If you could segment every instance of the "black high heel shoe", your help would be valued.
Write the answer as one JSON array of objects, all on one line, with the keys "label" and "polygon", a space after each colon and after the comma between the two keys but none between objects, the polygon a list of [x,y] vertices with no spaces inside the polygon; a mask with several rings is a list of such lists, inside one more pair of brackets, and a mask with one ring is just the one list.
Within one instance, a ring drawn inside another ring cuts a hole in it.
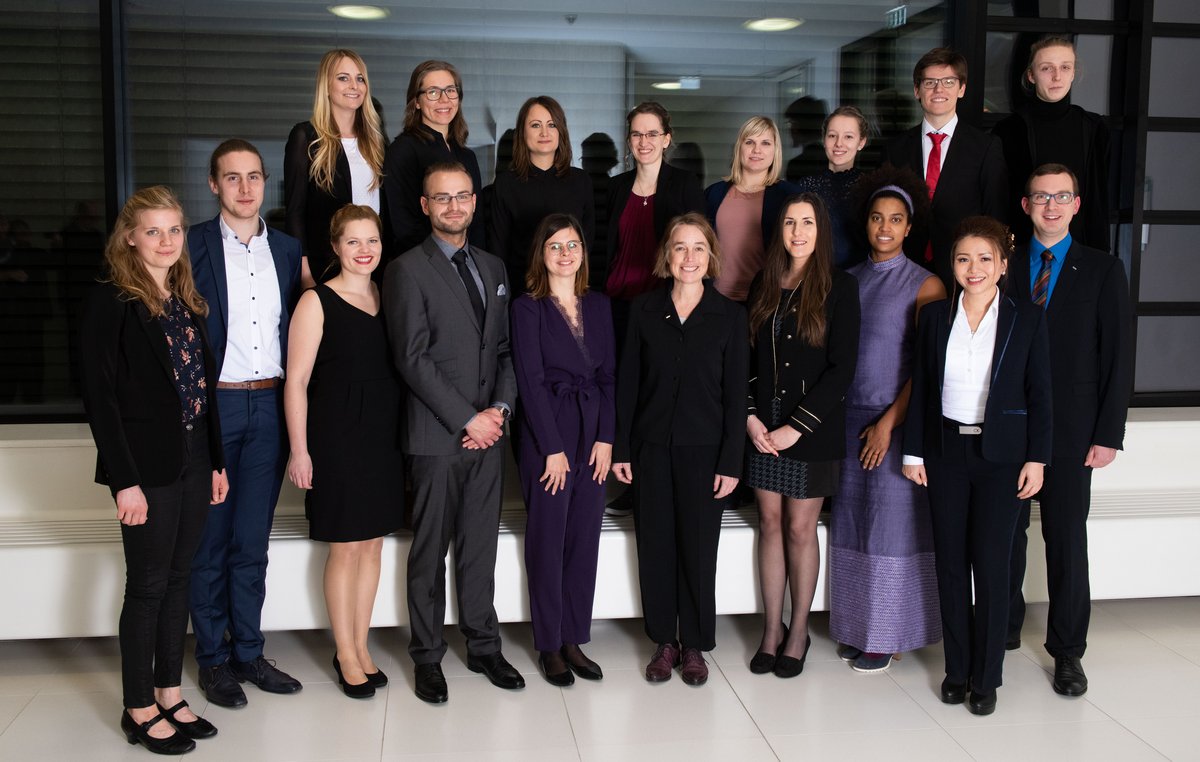
[{"label": "black high heel shoe", "polygon": [[388,677],[382,670],[378,670],[373,673],[365,673],[368,684],[377,689],[388,686]]},{"label": "black high heel shoe", "polygon": [[194,721],[186,722],[178,720],[175,715],[180,710],[188,706],[187,701],[183,700],[169,709],[165,708],[160,704],[155,704],[163,716],[180,732],[185,736],[194,740],[210,738],[216,735],[218,730],[210,721],[198,716]]},{"label": "black high heel shoe", "polygon": [[782,654],[782,647],[781,645],[780,653],[776,660],[774,671],[775,676],[782,678],[792,678],[797,676],[802,673],[805,663],[807,655],[811,646],[811,637],[806,634],[806,643],[804,651],[802,655],[799,659]]},{"label": "black high heel shoe", "polygon": [[776,666],[777,660],[782,652],[788,637],[788,629],[786,625],[783,625],[783,635],[774,653],[760,651],[755,654],[750,663],[750,671],[754,674],[765,674],[773,672]]},{"label": "black high heel shoe", "polygon": [[157,738],[149,735],[149,729],[155,724],[167,718],[161,713],[143,723],[137,723],[126,710],[122,712],[120,724],[129,744],[133,745],[140,744],[153,753],[165,755],[179,755],[187,753],[195,749],[196,745],[194,740],[186,737],[183,733],[178,731],[166,738]]},{"label": "black high heel shoe", "polygon": [[369,675],[365,682],[358,684],[351,684],[346,681],[343,675],[336,652],[333,658],[333,665],[340,685],[345,695],[352,698],[359,699],[372,698],[375,694],[375,687],[371,684]]}]

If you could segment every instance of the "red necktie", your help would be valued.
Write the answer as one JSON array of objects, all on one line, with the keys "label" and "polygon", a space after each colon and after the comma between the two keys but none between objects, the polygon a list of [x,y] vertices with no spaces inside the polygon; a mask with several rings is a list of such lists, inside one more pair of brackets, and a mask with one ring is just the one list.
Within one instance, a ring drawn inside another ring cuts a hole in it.
[{"label": "red necktie", "polygon": [[[932,140],[932,148],[928,158],[925,176],[926,183],[928,187],[929,197],[932,202],[940,176],[941,168],[941,145],[947,134],[931,132],[926,134]],[[925,255],[925,261],[930,263],[933,259],[932,243],[927,244]]]}]

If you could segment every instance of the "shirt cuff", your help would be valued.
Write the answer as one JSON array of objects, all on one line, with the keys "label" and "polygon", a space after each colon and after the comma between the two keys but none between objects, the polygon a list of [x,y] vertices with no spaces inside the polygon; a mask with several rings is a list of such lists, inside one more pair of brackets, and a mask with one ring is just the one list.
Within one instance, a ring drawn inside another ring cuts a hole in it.
[{"label": "shirt cuff", "polygon": [[923,457],[910,455],[902,455],[902,466],[917,466],[924,465],[924,461]]}]

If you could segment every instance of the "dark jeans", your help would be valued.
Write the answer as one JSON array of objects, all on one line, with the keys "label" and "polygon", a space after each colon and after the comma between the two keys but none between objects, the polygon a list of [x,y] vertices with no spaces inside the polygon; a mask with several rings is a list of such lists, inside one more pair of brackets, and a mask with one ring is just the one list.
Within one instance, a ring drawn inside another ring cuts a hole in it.
[{"label": "dark jeans", "polygon": [[151,706],[155,701],[153,689],[180,686],[184,645],[188,616],[188,588],[192,559],[201,538],[211,499],[212,473],[206,420],[196,418],[183,435],[183,471],[174,483],[159,487],[141,487],[148,503],[147,521],[142,525],[121,527],[127,573],[124,601],[119,624],[124,706],[133,708]]}]

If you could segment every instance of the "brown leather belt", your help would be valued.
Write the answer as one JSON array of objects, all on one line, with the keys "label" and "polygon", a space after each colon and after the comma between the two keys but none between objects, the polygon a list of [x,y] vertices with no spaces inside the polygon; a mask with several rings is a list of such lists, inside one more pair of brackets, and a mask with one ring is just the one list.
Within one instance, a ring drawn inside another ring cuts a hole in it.
[{"label": "brown leather belt", "polygon": [[283,379],[277,378],[259,380],[242,382],[218,382],[217,387],[220,390],[248,390],[253,391],[276,388],[283,384]]}]

